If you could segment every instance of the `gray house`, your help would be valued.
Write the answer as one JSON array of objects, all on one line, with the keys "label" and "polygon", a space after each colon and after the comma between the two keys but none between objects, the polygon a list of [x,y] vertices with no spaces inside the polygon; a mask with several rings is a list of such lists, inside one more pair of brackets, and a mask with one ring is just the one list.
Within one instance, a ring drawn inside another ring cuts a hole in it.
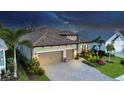
[{"label": "gray house", "polygon": [[[117,30],[113,29],[87,29],[89,30],[84,30],[79,32],[78,35],[79,33],[80,37],[82,37],[88,40],[92,40],[91,41],[95,39],[99,36],[101,36],[104,41],[105,39],[105,44],[102,44],[101,48],[100,49],[100,50],[105,51],[106,51],[106,46],[111,43],[113,42],[113,44],[115,48],[115,52],[119,52],[124,50],[124,30],[118,29]],[[89,45],[89,49],[90,49],[95,45],[97,45],[97,43],[92,43]],[[96,49],[98,49],[97,46]]]},{"label": "gray house", "polygon": [[5,43],[1,38],[0,41],[0,74],[3,69],[6,73],[6,62],[5,51],[8,49]]},{"label": "gray house", "polygon": [[[76,56],[77,52],[79,53],[82,52],[82,45],[86,45],[85,46],[86,49],[89,41],[84,39],[80,39],[79,37],[78,42],[77,41],[77,35],[75,33],[68,31],[62,31],[58,29],[47,27],[39,27],[35,29],[31,32],[22,37],[20,40],[24,39],[27,40],[31,41],[33,45],[33,47],[32,49],[25,46],[19,46],[19,49],[22,55],[28,59],[32,59],[33,57],[37,57],[39,60],[41,65],[45,65],[54,63],[61,62],[66,58],[68,60],[72,60]],[[78,48],[77,47],[77,43],[80,43],[78,44]],[[78,49],[78,51],[76,50]]]}]

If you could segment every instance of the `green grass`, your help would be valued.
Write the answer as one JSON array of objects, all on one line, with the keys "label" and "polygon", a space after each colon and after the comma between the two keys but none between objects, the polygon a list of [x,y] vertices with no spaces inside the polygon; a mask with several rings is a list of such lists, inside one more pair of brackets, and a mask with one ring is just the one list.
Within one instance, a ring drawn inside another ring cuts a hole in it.
[{"label": "green grass", "polygon": [[[100,66],[96,67],[98,70],[107,75],[113,78],[115,78],[119,76],[124,74],[124,65],[122,65],[120,64],[120,60],[124,58],[115,57],[111,57],[111,60],[115,63],[111,63],[105,62],[107,63],[103,66]],[[104,61],[108,60],[108,57],[104,56],[106,57],[103,57],[103,60],[106,60]]]},{"label": "green grass", "polygon": [[39,80],[44,81],[50,81],[48,77],[45,75],[42,76],[41,77],[40,75]]},{"label": "green grass", "polygon": [[32,80],[33,81],[50,81],[48,77],[45,75],[41,75],[43,76],[39,76]]},{"label": "green grass", "polygon": [[22,65],[18,63],[18,71],[19,77],[18,81],[29,81],[29,79],[22,66]]}]

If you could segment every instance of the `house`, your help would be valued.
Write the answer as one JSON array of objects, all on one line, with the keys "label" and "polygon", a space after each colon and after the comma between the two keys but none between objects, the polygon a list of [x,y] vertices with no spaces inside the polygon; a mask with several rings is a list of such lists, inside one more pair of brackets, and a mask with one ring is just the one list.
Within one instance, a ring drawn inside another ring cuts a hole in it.
[{"label": "house", "polygon": [[75,58],[73,57],[75,57],[77,53],[81,53],[82,49],[82,45],[87,45],[89,41],[83,39],[83,40],[79,38],[77,43],[77,35],[75,33],[68,31],[61,31],[61,30],[49,27],[39,27],[35,29],[31,32],[23,36],[20,40],[24,39],[27,40],[31,41],[33,45],[33,48],[31,48],[24,46],[19,46],[19,49],[22,55],[28,59],[32,59],[34,57],[38,57],[39,60],[41,65],[45,65],[54,63],[61,62],[65,59],[70,60]]},{"label": "house", "polygon": [[[100,49],[102,51],[106,51],[106,46],[111,43],[113,43],[113,44],[115,48],[115,52],[119,52],[124,50],[124,30],[117,29],[119,30],[111,29],[97,29],[93,30],[95,29],[91,29],[89,30],[85,30],[81,31],[77,34],[81,35],[79,36],[89,40],[91,40],[91,41],[95,39],[99,36],[103,37],[101,38],[105,41],[104,45],[103,43]],[[94,45],[98,45],[97,44],[93,42],[89,45],[89,49],[92,49]],[[95,48],[98,49],[98,47]]]},{"label": "house", "polygon": [[0,41],[0,74],[1,72],[1,71],[5,71],[6,73],[6,62],[5,51],[8,49],[5,43],[1,38]]}]

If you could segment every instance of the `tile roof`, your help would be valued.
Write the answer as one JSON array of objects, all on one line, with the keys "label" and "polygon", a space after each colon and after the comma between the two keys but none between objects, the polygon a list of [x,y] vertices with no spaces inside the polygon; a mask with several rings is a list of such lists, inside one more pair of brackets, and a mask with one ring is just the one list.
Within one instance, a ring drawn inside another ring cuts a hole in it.
[{"label": "tile roof", "polygon": [[99,36],[100,36],[106,41],[113,35],[115,34],[115,29],[88,29],[80,31],[78,33],[80,37],[84,37],[83,38],[91,41],[95,39]]},{"label": "tile roof", "polygon": [[[45,27],[39,27],[37,28],[33,31],[23,36],[22,37],[20,40],[27,40],[31,41],[34,47],[38,47],[42,46],[42,47],[46,46],[50,46],[63,45],[76,44],[77,42],[78,41],[74,41],[66,38],[65,36],[67,35],[71,35],[75,36],[76,34],[72,32],[68,31],[61,31],[55,28]],[[83,38],[83,40],[79,38],[79,43],[89,42],[88,40],[84,40]]]}]

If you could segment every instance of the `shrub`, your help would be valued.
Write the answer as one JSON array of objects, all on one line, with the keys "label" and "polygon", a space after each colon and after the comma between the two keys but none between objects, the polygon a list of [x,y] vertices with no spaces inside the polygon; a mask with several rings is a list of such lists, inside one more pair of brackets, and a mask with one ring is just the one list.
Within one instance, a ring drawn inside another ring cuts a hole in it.
[{"label": "shrub", "polygon": [[123,50],[122,52],[124,52],[124,47]]},{"label": "shrub", "polygon": [[12,72],[13,74],[14,68],[13,62],[9,61],[7,61],[7,70],[9,70],[11,74]]},{"label": "shrub", "polygon": [[44,70],[40,67],[40,64],[37,58],[33,58],[32,61],[32,63],[30,63],[27,69],[28,73],[33,74],[43,75],[44,74]]},{"label": "shrub", "polygon": [[38,73],[39,71],[39,75],[44,75],[45,73],[45,71],[41,68],[40,67]]},{"label": "shrub", "polygon": [[80,56],[79,53],[78,53],[75,58],[76,60],[79,59]]},{"label": "shrub", "polygon": [[99,56],[98,55],[94,55],[90,54],[87,59],[88,61],[93,62],[97,62],[95,61],[99,60]]},{"label": "shrub", "polygon": [[120,64],[124,65],[124,60],[120,60]]},{"label": "shrub", "polygon": [[104,65],[106,63],[102,60],[98,60],[96,63],[100,65]]}]

